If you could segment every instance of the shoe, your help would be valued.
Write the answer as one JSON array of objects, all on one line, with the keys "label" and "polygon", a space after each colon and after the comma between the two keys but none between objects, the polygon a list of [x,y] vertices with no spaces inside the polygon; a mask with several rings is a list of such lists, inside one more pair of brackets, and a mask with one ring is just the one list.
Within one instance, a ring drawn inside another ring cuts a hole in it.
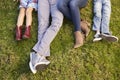
[{"label": "shoe", "polygon": [[83,34],[79,31],[75,31],[77,32],[74,32],[75,37],[75,41],[74,48],[77,48],[83,45],[84,41],[84,39]]},{"label": "shoe", "polygon": [[89,28],[90,24],[91,23],[89,23],[86,21],[81,19],[80,25],[81,27],[81,29],[85,35],[86,38],[89,34],[90,30]]},{"label": "shoe", "polygon": [[50,61],[48,61],[43,55],[37,62],[34,67],[35,67],[36,70],[41,70],[39,71],[46,69],[48,65],[49,63],[50,65]]},{"label": "shoe", "polygon": [[102,40],[102,37],[101,39],[100,34],[95,34],[94,37],[93,42],[96,42]]},{"label": "shoe", "polygon": [[26,39],[30,38],[30,34],[31,26],[27,26],[25,30],[25,32],[23,36],[24,39]]},{"label": "shoe", "polygon": [[108,33],[104,33],[100,35],[103,39],[108,40],[106,41],[114,42],[118,41],[118,37],[114,36],[112,36],[112,35]]},{"label": "shoe", "polygon": [[16,26],[16,40],[19,41],[22,39],[22,26],[18,26],[20,27]]},{"label": "shoe", "polygon": [[39,55],[38,57],[35,52],[31,52],[30,55],[30,59],[29,66],[31,70],[33,73],[34,74],[38,71],[34,68],[35,62],[36,64],[36,59],[39,59]]}]

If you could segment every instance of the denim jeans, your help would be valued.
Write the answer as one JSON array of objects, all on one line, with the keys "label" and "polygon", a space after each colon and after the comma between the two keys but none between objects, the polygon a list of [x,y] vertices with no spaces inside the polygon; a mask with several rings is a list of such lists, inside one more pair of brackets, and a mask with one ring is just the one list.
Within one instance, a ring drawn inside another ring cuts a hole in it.
[{"label": "denim jeans", "polygon": [[102,33],[110,33],[109,30],[110,14],[111,14],[111,4],[110,0],[94,0],[94,13],[93,26],[93,30],[96,31],[100,31]]},{"label": "denim jeans", "polygon": [[[63,15],[57,8],[56,3],[57,5],[57,0],[38,0],[38,41],[33,48],[33,50],[34,50],[41,55],[46,56],[50,56],[50,44],[53,40],[57,34],[59,30],[62,25],[63,21]],[[48,21],[50,21],[50,15],[52,19],[51,23]],[[48,24],[50,23],[50,25]]]},{"label": "denim jeans", "polygon": [[73,23],[75,27],[75,31],[81,31],[80,22],[80,13],[79,8],[85,7],[85,5],[86,5],[88,0],[59,0],[57,5],[59,10],[69,19],[72,20]]}]

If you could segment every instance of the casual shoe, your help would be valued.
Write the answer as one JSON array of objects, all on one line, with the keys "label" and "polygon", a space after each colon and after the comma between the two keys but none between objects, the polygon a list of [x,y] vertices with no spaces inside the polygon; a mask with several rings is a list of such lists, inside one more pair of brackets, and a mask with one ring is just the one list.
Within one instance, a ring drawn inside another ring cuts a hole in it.
[{"label": "casual shoe", "polygon": [[37,71],[34,67],[35,64],[37,59],[39,59],[39,55],[38,57],[35,52],[31,52],[30,55],[30,59],[29,66],[32,72],[35,74]]},{"label": "casual shoe", "polygon": [[22,26],[16,26],[16,40],[18,41],[22,39]]},{"label": "casual shoe", "polygon": [[30,34],[31,26],[27,26],[25,30],[25,32],[23,36],[24,39],[26,39],[30,38]]},{"label": "casual shoe", "polygon": [[75,31],[77,32],[74,32],[75,37],[75,41],[74,48],[77,48],[83,45],[84,41],[84,39],[83,34],[79,31]]},{"label": "casual shoe", "polygon": [[104,34],[99,35],[104,39],[111,42],[115,42],[118,41],[118,37],[114,36],[112,36],[112,35],[108,33],[104,33]]},{"label": "casual shoe", "polygon": [[39,59],[35,65],[36,66],[34,66],[36,70],[43,70],[47,68],[48,64],[50,64],[50,61],[49,61],[43,56],[40,58]]},{"label": "casual shoe", "polygon": [[81,29],[85,35],[86,38],[89,34],[90,30],[89,28],[90,24],[90,22],[89,24],[86,20],[82,20],[82,18],[80,23]]},{"label": "casual shoe", "polygon": [[102,37],[101,39],[100,34],[95,34],[94,37],[93,42],[96,42],[102,40]]}]

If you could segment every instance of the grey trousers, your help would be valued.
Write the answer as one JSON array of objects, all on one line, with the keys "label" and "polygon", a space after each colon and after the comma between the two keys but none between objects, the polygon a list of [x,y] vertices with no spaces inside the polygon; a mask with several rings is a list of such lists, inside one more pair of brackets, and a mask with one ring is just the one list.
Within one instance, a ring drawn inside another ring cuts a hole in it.
[{"label": "grey trousers", "polygon": [[[63,15],[57,8],[57,0],[38,0],[38,41],[33,48],[33,50],[34,50],[38,53],[43,56],[50,56],[50,45],[53,40],[57,34],[59,30],[62,25],[63,21]],[[50,15],[52,19],[52,21],[50,21],[50,20]]]}]

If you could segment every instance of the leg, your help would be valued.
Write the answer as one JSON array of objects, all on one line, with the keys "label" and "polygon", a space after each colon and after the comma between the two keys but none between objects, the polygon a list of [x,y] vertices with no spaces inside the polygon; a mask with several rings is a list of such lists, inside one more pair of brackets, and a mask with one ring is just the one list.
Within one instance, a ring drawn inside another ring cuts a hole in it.
[{"label": "leg", "polygon": [[17,41],[21,40],[22,36],[22,31],[21,27],[22,27],[25,15],[25,8],[21,7],[20,10],[18,17],[16,28],[16,40],[19,40]]},{"label": "leg", "polygon": [[[33,48],[33,51],[34,49],[37,53],[39,50],[39,46],[41,45],[41,41],[48,27],[49,23],[50,9],[49,11],[50,8],[48,0],[45,0],[41,1],[43,0],[38,0],[38,41]],[[46,54],[50,55],[48,54],[50,54],[49,49],[46,51]],[[49,39],[48,38],[48,40],[49,40]]]},{"label": "leg", "polygon": [[23,23],[25,15],[25,8],[21,7],[19,13],[17,21],[17,25],[18,27],[23,25]]},{"label": "leg", "polygon": [[111,5],[110,0],[104,0],[103,3],[102,16],[101,30],[102,33],[110,33],[109,30],[110,17],[111,11]]},{"label": "leg", "polygon": [[71,0],[58,0],[57,6],[60,11],[69,19],[72,20],[70,10],[68,5],[70,1]]},{"label": "leg", "polygon": [[96,0],[98,1],[94,0],[94,12],[93,25],[93,30],[96,31],[100,31],[101,23],[101,16],[102,4],[101,0]]},{"label": "leg", "polygon": [[63,16],[61,12],[57,9],[56,5],[51,5],[51,12],[52,18],[52,22],[50,26],[46,31],[42,39],[37,51],[40,55],[46,56],[50,56],[50,54],[46,54],[46,50],[48,50],[50,46],[50,44],[53,40],[57,34],[62,24],[63,20]]},{"label": "leg", "polygon": [[102,35],[101,35],[103,39],[107,39],[105,40],[112,42],[118,41],[118,38],[116,36],[112,36],[109,31],[109,25],[110,19],[111,9],[111,5],[110,0],[105,0],[103,1],[103,5],[102,16],[103,14],[102,18],[102,22],[101,26],[102,28],[101,29]]},{"label": "leg", "polygon": [[32,14],[33,8],[32,7],[28,7],[26,10],[26,27],[29,26],[31,26],[32,20]]},{"label": "leg", "polygon": [[101,22],[102,13],[101,15],[102,6],[102,1],[100,0],[94,0],[94,12],[93,25],[93,29],[96,33],[94,36],[93,42],[99,41],[103,39],[100,37],[100,34]]},{"label": "leg", "polygon": [[[38,54],[39,48],[40,46],[41,48],[41,42],[43,41],[41,41],[48,27],[49,23],[50,9],[49,11],[50,8],[48,0],[38,0],[38,41],[33,48],[33,49],[35,52],[31,52],[30,55],[30,60],[29,64],[30,68],[33,73],[37,73],[36,72],[39,66],[41,69],[43,68],[50,63],[48,60],[46,60],[44,56],[41,56],[41,54]],[[48,54],[50,54],[49,47],[44,54],[50,55]],[[38,53],[35,53],[36,51]]]},{"label": "leg", "polygon": [[75,38],[75,43],[74,48],[77,48],[83,45],[83,43],[84,39],[82,34],[81,31],[80,20],[81,22],[80,17],[80,13],[79,8],[83,7],[83,4],[85,7],[86,4],[84,3],[87,3],[87,0],[71,0],[69,3],[70,10],[72,19],[75,29],[75,34],[74,32]]},{"label": "leg", "polygon": [[32,21],[32,14],[33,8],[32,7],[28,7],[26,10],[26,27],[25,32],[23,36],[23,38],[27,38],[26,39],[30,38],[31,35],[30,34],[31,27]]}]

